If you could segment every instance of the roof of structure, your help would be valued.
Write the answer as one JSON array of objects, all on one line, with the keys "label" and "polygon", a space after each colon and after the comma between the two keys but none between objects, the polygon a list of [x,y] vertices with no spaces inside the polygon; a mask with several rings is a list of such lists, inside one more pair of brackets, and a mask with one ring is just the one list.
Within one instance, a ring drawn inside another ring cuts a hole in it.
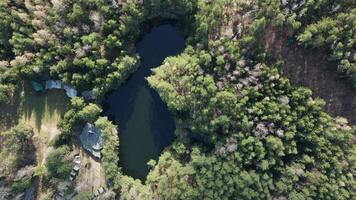
[{"label": "roof of structure", "polygon": [[62,81],[58,80],[47,80],[46,83],[45,88],[48,89],[61,89],[63,88],[63,84]]},{"label": "roof of structure", "polygon": [[43,85],[39,82],[35,81],[31,81],[32,86],[36,92],[39,92],[44,90]]},{"label": "roof of structure", "polygon": [[93,91],[94,90],[87,90],[85,91],[84,91],[81,93],[83,97],[87,100],[94,100],[95,98]]},{"label": "roof of structure", "polygon": [[101,157],[101,150],[103,146],[103,141],[101,135],[101,129],[97,128],[93,125],[89,123],[87,123],[84,127],[80,136],[80,139],[83,147],[88,151],[94,156],[100,159]]},{"label": "roof of structure", "polygon": [[77,90],[74,88],[70,86],[66,85],[63,86],[63,87],[66,92],[67,96],[71,98],[75,97],[76,95],[77,97]]},{"label": "roof of structure", "polygon": [[77,96],[77,90],[75,88],[65,84],[60,80],[47,80],[45,84],[45,89],[64,89],[66,91],[66,95],[71,98]]}]

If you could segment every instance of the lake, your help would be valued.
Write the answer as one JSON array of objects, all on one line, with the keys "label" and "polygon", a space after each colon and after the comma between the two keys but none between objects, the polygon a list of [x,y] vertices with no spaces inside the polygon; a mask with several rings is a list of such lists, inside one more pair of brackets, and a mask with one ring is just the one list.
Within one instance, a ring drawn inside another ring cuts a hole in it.
[{"label": "lake", "polygon": [[184,38],[178,27],[170,24],[165,24],[153,28],[143,36],[137,47],[141,60],[141,64],[137,71],[122,85],[115,91],[108,96],[104,103],[104,114],[119,125],[120,153],[119,151],[120,164],[125,174],[144,180],[149,171],[147,163],[150,159],[157,159],[164,148],[171,144],[174,139],[175,124],[173,117],[165,104],[160,98],[157,92],[150,88],[145,78],[151,75],[151,69],[160,66],[166,57],[176,55],[183,51],[185,44]]}]

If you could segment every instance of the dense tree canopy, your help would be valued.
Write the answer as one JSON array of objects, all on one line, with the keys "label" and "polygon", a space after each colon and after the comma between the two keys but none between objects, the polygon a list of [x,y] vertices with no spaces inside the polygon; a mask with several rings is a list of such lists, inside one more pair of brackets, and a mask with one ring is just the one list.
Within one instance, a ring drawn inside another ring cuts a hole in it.
[{"label": "dense tree canopy", "polygon": [[[39,1],[35,3],[30,1],[23,2],[17,1],[12,2],[4,1],[0,4],[0,9],[5,10],[12,10],[11,15],[0,13],[7,16],[1,22],[5,28],[0,31],[4,31],[0,38],[4,40],[0,45],[8,47],[10,44],[15,57],[11,63],[11,67],[16,67],[21,75],[32,76],[36,76],[45,74],[60,78],[63,81],[80,89],[94,89],[97,96],[102,95],[116,85],[123,81],[135,68],[137,60],[136,56],[125,52],[126,48],[122,43],[122,37],[123,33],[118,29],[117,22],[117,11],[108,3],[101,1],[78,1],[74,2],[73,1],[54,1],[51,3],[44,1]],[[15,30],[12,34],[11,30],[6,30],[6,26]],[[17,20],[13,23],[8,20]],[[6,41],[10,41],[9,45]],[[113,51],[115,48],[115,56]]]},{"label": "dense tree canopy", "polygon": [[[68,145],[86,122],[93,123],[102,130],[104,141],[102,164],[108,183],[124,199],[355,199],[356,190],[355,171],[355,129],[343,118],[333,118],[323,111],[324,101],[314,97],[309,89],[294,86],[281,74],[278,63],[268,57],[258,44],[266,27],[281,26],[293,32],[293,41],[312,48],[327,48],[332,63],[354,83],[355,79],[355,10],[353,1],[312,0],[298,1],[261,0],[255,1],[226,0],[216,1],[197,0],[167,1],[161,0],[131,1],[127,2],[92,0],[14,1],[0,0],[0,38],[0,103],[6,103],[20,78],[40,79],[57,78],[81,91],[91,89],[98,98],[96,102],[88,102],[80,97],[75,97],[59,125],[61,133],[54,141],[56,149],[47,157],[46,166],[51,184],[67,178],[70,171],[69,150]],[[157,91],[175,117],[177,139],[163,152],[158,161],[149,161],[151,169],[144,184],[123,174],[118,163],[120,125],[115,125],[106,117],[100,117],[102,110],[99,104],[104,96],[124,82],[138,68],[139,58],[136,54],[135,45],[144,31],[166,19],[177,20],[187,38],[187,48],[180,55],[168,58],[147,79],[151,87]],[[23,161],[22,147],[15,146],[8,150],[2,150],[0,155],[12,167]],[[31,131],[21,131],[15,128],[1,135],[6,138],[0,144],[5,146],[23,137],[29,139]],[[8,153],[17,154],[16,161],[5,157]],[[2,169],[2,176],[9,172]]]},{"label": "dense tree canopy", "polygon": [[31,128],[22,124],[20,124],[7,131],[0,134],[0,145],[1,149],[0,156],[1,161],[0,170],[0,178],[9,178],[13,177],[14,173],[21,168],[29,164],[33,164],[34,160],[33,151],[34,151],[32,141],[33,132]]},{"label": "dense tree canopy", "polygon": [[[175,151],[164,153],[151,174],[149,174],[147,183],[151,185],[153,195],[168,198],[173,194],[173,199],[196,199],[202,195],[208,199],[223,197],[227,199],[235,197],[243,199],[263,199],[275,197],[291,199],[309,198],[316,199],[352,199],[355,183],[352,175],[355,164],[352,157],[355,152],[352,141],[354,130],[342,119],[332,119],[322,111],[323,101],[312,98],[310,90],[291,86],[288,80],[280,76],[276,67],[263,64],[244,63],[241,59],[219,74],[218,54],[210,53],[210,64],[199,63],[202,52],[193,52],[188,48],[185,53],[177,57],[167,59],[163,65],[154,71],[154,75],[148,79],[151,85],[156,89],[180,122],[182,130],[178,134],[187,144],[176,141]],[[228,57],[223,64],[231,63]],[[230,46],[224,42],[221,46]]]},{"label": "dense tree canopy", "polygon": [[[179,127],[177,131],[178,137],[171,150],[163,153],[145,182],[151,189],[151,194],[154,198],[191,199],[203,198],[208,199],[224,198],[255,199],[306,199],[354,199],[355,181],[353,177],[355,149],[353,145],[355,130],[342,118],[333,119],[322,111],[324,103],[321,99],[313,99],[309,89],[292,87],[288,80],[280,76],[277,66],[266,64],[264,56],[256,51],[252,55],[250,49],[255,47],[254,38],[258,37],[261,30],[270,18],[256,16],[256,20],[242,30],[242,37],[235,42],[206,40],[208,48],[200,50],[188,47],[182,55],[166,59],[163,65],[154,71],[154,75],[148,78],[149,83],[157,90],[175,116]],[[288,18],[297,29],[310,15],[301,13],[293,22],[293,15]],[[325,13],[322,1],[319,7],[308,1],[310,8],[315,8],[321,13]],[[201,12],[195,17],[204,19],[213,12]],[[217,33],[205,33],[204,38]],[[352,34],[344,37],[352,40]],[[353,26],[344,25],[349,29]]]},{"label": "dense tree canopy", "polygon": [[89,103],[85,102],[83,98],[77,97],[76,97],[71,100],[71,107],[65,114],[59,125],[59,127],[61,130],[61,134],[53,141],[55,145],[61,145],[66,143],[69,142],[73,132],[76,126],[80,126],[84,124],[86,122],[93,123],[102,111],[102,109],[97,104]]}]

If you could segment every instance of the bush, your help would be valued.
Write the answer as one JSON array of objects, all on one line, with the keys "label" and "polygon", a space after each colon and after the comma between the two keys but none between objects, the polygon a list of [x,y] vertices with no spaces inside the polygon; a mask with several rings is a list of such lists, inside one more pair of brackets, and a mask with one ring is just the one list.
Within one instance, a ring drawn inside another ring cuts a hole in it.
[{"label": "bush", "polygon": [[30,177],[26,177],[20,180],[14,181],[11,186],[14,191],[17,192],[23,192],[30,187],[31,187],[32,183],[32,178]]},{"label": "bush", "polygon": [[52,184],[56,184],[60,181],[65,179],[68,178],[72,168],[71,161],[69,157],[70,150],[68,146],[62,146],[49,153],[46,159],[46,163],[45,165],[47,169],[47,177]]},{"label": "bush", "polygon": [[34,160],[32,141],[33,132],[31,128],[23,124],[20,124],[7,131],[0,134],[0,139],[1,137],[0,144],[1,149],[0,156],[1,163],[0,166],[0,177],[10,178],[17,170],[27,165],[28,164],[32,164]]}]

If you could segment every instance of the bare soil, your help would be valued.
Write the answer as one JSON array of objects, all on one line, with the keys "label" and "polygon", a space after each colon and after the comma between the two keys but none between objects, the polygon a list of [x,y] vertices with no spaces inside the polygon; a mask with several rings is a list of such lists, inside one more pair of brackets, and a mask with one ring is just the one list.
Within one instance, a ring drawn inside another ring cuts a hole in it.
[{"label": "bare soil", "polygon": [[102,168],[101,163],[96,160],[95,160],[90,156],[88,154],[84,149],[80,147],[79,149],[81,158],[81,168],[80,168],[78,176],[76,180],[75,190],[79,193],[82,192],[88,192],[93,193],[101,187],[107,188],[106,187],[106,182],[104,173]]},{"label": "bare soil", "polygon": [[341,116],[347,118],[352,124],[356,124],[356,90],[352,88],[350,84],[338,73],[332,63],[328,59],[328,55],[325,49],[306,49],[303,47],[298,45],[291,37],[292,33],[285,30],[277,30],[273,28],[267,28],[264,37],[261,42],[264,48],[276,58],[281,58],[284,62],[282,66],[282,73],[290,79],[291,83],[298,86],[302,86],[310,88],[313,92],[314,96],[323,98],[326,103],[325,110],[333,116]]}]

